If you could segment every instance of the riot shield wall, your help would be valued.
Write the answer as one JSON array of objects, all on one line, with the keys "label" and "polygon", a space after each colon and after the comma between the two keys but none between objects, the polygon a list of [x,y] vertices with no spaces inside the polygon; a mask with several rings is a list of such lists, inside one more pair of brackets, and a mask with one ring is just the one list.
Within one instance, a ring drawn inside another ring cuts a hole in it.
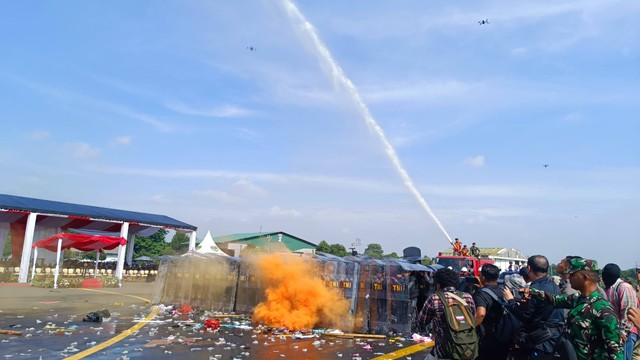
[{"label": "riot shield wall", "polygon": [[321,253],[317,253],[314,259],[317,263],[317,271],[322,278],[326,287],[341,294],[342,297],[349,301],[349,316],[344,318],[340,325],[343,330],[348,331],[356,331],[356,324],[355,326],[358,304],[359,264],[330,254]]},{"label": "riot shield wall", "polygon": [[199,298],[203,308],[226,313],[230,313],[234,311],[234,305],[237,294],[237,289],[239,261],[234,258],[206,254],[209,259],[204,259],[200,261],[201,270],[195,278],[203,280],[201,284],[201,295]]},{"label": "riot shield wall", "polygon": [[369,290],[370,303],[369,326],[369,332],[373,333],[382,334],[387,333],[390,328],[390,303],[389,295],[390,291],[389,282],[389,273],[388,266],[382,262],[377,260],[371,259],[369,265],[370,269],[371,283]]},{"label": "riot shield wall", "polygon": [[205,255],[191,252],[182,256],[169,258],[162,261],[159,270],[159,279],[164,281],[163,285],[157,288],[157,294],[154,294],[154,302],[174,305],[189,304],[195,308],[215,311],[228,312],[233,311],[237,285],[238,273],[238,264],[235,259],[211,254]]},{"label": "riot shield wall", "polygon": [[351,304],[351,308],[354,314],[353,324],[352,328],[354,332],[368,333],[369,329],[369,316],[370,310],[369,306],[370,300],[368,296],[368,290],[370,286],[369,267],[366,263],[366,259],[359,256],[347,256],[342,259],[349,263],[353,263],[353,279],[352,288],[350,294],[352,302]]},{"label": "riot shield wall", "polygon": [[234,309],[236,313],[248,313],[252,312],[256,305],[263,301],[265,298],[265,290],[264,285],[259,279],[255,272],[255,268],[246,261],[241,260],[239,263],[236,301]]},{"label": "riot shield wall", "polygon": [[390,259],[385,261],[389,276],[388,297],[388,308],[390,316],[389,326],[389,330],[396,333],[410,334],[413,320],[415,317],[415,300],[417,296],[415,285],[415,278],[409,270],[405,269],[395,260]]},{"label": "riot shield wall", "polygon": [[159,304],[166,301],[162,299],[167,299],[171,297],[169,293],[169,278],[174,275],[170,270],[173,257],[166,256],[161,258],[158,268],[158,273],[153,288],[152,303]]}]

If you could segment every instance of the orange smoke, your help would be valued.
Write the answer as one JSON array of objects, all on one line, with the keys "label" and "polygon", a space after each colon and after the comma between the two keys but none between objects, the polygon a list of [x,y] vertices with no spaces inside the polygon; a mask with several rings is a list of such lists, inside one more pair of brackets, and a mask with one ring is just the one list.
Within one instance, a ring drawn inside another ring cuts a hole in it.
[{"label": "orange smoke", "polygon": [[279,253],[260,256],[257,260],[258,273],[266,285],[266,301],[257,305],[254,310],[253,321],[276,327],[282,327],[294,330],[306,330],[311,329],[320,322],[326,326],[334,326],[344,320],[348,313],[349,302],[339,294],[328,289],[318,275],[314,262],[295,255]]}]

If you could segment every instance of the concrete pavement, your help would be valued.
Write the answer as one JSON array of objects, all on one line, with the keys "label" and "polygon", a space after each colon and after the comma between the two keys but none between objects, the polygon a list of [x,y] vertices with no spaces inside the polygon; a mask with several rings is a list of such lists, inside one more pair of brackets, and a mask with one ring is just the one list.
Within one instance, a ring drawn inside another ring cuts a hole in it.
[{"label": "concrete pavement", "polygon": [[[391,359],[416,357],[421,358],[425,356],[428,348],[403,339],[337,339],[323,336],[305,340],[294,340],[290,334],[280,334],[274,329],[266,329],[253,326],[248,319],[221,319],[221,328],[215,332],[205,331],[201,326],[206,316],[193,314],[189,315],[173,315],[168,311],[151,318],[156,308],[147,303],[153,292],[154,283],[124,283],[121,289],[48,289],[10,284],[0,284],[0,329],[23,332],[20,336],[0,335],[0,356],[6,358],[34,360],[67,358],[72,359],[150,359],[158,357],[189,359],[213,358],[222,360],[243,359],[281,359],[285,358],[304,359]],[[113,317],[104,323],[84,323],[81,318],[88,312],[103,309],[108,309]]]}]

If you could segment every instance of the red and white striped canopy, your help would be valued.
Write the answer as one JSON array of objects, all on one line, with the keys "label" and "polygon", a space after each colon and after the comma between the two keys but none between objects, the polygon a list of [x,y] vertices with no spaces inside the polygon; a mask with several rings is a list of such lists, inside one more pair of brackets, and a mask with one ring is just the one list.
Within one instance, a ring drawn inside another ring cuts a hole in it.
[{"label": "red and white striped canopy", "polygon": [[50,251],[57,252],[58,240],[62,238],[62,250],[73,248],[85,252],[97,250],[111,250],[116,248],[121,245],[126,245],[127,240],[121,237],[117,237],[94,235],[60,233],[45,239],[38,241],[33,244],[33,248],[43,248]]}]

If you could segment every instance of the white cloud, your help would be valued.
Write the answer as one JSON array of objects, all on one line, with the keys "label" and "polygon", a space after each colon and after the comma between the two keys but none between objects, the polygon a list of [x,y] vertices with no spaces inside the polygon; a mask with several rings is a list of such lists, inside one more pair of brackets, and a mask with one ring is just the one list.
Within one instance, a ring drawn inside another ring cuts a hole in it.
[{"label": "white cloud", "polygon": [[470,157],[464,160],[464,164],[468,166],[477,168],[479,167],[483,167],[485,164],[485,157],[482,155],[478,155],[476,156]]},{"label": "white cloud", "polygon": [[277,206],[275,206],[270,209],[269,214],[274,216],[283,217],[300,217],[302,214],[298,211],[295,209],[284,209]]},{"label": "white cloud", "polygon": [[173,132],[177,130],[176,127],[153,116],[135,111],[128,107],[106,101],[88,96],[82,93],[70,91],[65,89],[37,83],[23,79],[16,79],[15,81],[29,88],[54,99],[57,102],[74,104],[75,106],[84,105],[89,107],[122,115],[147,124],[153,126],[157,131],[164,132]]},{"label": "white cloud", "polygon": [[476,91],[476,89],[485,87],[484,85],[456,80],[445,80],[440,82],[430,81],[432,82],[391,83],[387,83],[382,87],[365,87],[361,88],[362,96],[367,103],[391,102],[396,103],[399,101],[418,101],[422,103],[426,102],[439,104],[443,102],[456,99],[463,100],[472,92],[485,93],[482,89]]},{"label": "white cloud", "polygon": [[532,210],[524,208],[498,207],[486,207],[482,208],[463,208],[459,209],[454,212],[449,212],[448,216],[454,215],[464,219],[469,216],[480,216],[484,218],[495,217],[514,217],[529,216],[533,214]]},{"label": "white cloud", "polygon": [[75,143],[69,143],[65,144],[65,147],[68,152],[70,152],[73,157],[87,159],[96,157],[100,155],[100,149],[97,148],[87,143],[81,142]]},{"label": "white cloud", "polygon": [[198,169],[174,169],[170,171],[166,169],[147,169],[135,167],[131,168],[107,166],[95,167],[94,171],[100,173],[150,177],[153,178],[203,178],[252,179],[258,181],[266,181],[281,185],[290,185],[296,183],[305,183],[322,186],[370,191],[385,193],[401,191],[404,189],[400,183],[394,185],[370,179],[341,177],[335,177],[323,175],[315,175],[288,173],[250,172],[218,170]]},{"label": "white cloud", "polygon": [[174,132],[176,129],[174,126],[155,117],[151,115],[140,113],[130,109],[117,105],[113,105],[110,110],[114,112],[138,121],[145,123],[154,127],[158,131],[168,133]]},{"label": "white cloud", "polygon": [[563,117],[562,120],[566,122],[581,122],[584,118],[584,117],[581,113],[575,112],[568,114]]},{"label": "white cloud", "polygon": [[[256,100],[268,103],[280,103],[298,107],[320,107],[325,108],[336,107],[339,103],[339,99],[332,88],[314,66],[304,69],[297,69],[293,72],[289,63],[263,61],[258,63],[236,64],[232,67],[224,67],[224,72],[229,72],[239,77],[246,77],[249,73],[262,89]],[[205,62],[219,70],[222,65],[205,60]]]},{"label": "white cloud", "polygon": [[235,181],[229,188],[227,192],[219,189],[213,189],[194,191],[193,193],[198,197],[203,197],[227,204],[234,205],[240,205],[261,198],[267,197],[269,193],[267,190],[255,184],[248,180],[242,178]]},{"label": "white cloud", "polygon": [[170,109],[181,114],[192,115],[207,117],[225,118],[236,117],[241,117],[251,115],[253,112],[247,109],[233,105],[226,105],[210,108],[195,108],[180,102],[170,102],[164,105]]},{"label": "white cloud", "polygon": [[514,56],[518,57],[523,56],[527,54],[529,50],[527,47],[517,47],[519,48],[515,48],[511,49],[511,54]]},{"label": "white cloud", "polygon": [[274,100],[286,104],[291,104],[297,106],[306,106],[328,108],[336,106],[338,103],[338,99],[333,90],[328,89],[323,89],[311,88],[307,85],[301,84],[292,84],[274,83],[272,90],[268,93]]},{"label": "white cloud", "polygon": [[114,137],[111,141],[111,144],[116,145],[130,145],[132,142],[132,136],[119,136],[115,138]]},{"label": "white cloud", "polygon": [[204,190],[202,191],[193,191],[197,196],[209,198],[223,203],[236,205],[244,202],[242,198],[235,196],[223,191],[215,190]]},{"label": "white cloud", "polygon": [[[626,183],[627,179],[637,179],[640,173],[640,169],[633,167],[629,168],[607,168],[584,171],[563,173],[563,178],[593,179],[595,185],[577,187],[573,185],[569,187],[559,184],[541,184],[535,181],[518,183],[508,181],[483,184],[468,184],[424,185],[418,186],[421,193],[430,196],[476,198],[503,198],[554,199],[619,199],[640,196],[637,188]],[[107,166],[91,168],[94,173],[145,177],[157,179],[229,179],[242,180],[251,179],[251,183],[260,183],[271,184],[280,189],[293,186],[304,187],[312,192],[318,189],[345,189],[364,194],[368,193],[383,194],[405,194],[407,190],[400,182],[388,182],[368,178],[344,177],[308,174],[230,171],[199,169],[160,169],[126,168]],[[232,191],[233,185],[229,193],[215,192],[208,195],[230,200],[230,198],[239,199]],[[610,184],[620,184],[614,187]],[[241,185],[250,188],[248,185]]]},{"label": "white cloud", "polygon": [[268,196],[269,192],[265,189],[245,179],[239,179],[234,183],[232,187],[234,195],[245,198],[246,197],[255,198],[259,198]]},{"label": "white cloud", "polygon": [[237,137],[248,141],[255,142],[263,137],[263,135],[262,134],[247,128],[241,128],[237,127],[239,128],[233,128],[233,132]]},{"label": "white cloud", "polygon": [[[376,13],[366,13],[355,18],[338,17],[334,16],[325,23],[330,24],[334,32],[363,40],[374,40],[400,38],[404,41],[408,39],[418,40],[430,36],[439,31],[468,31],[468,29],[478,27],[477,20],[486,18],[490,13],[491,28],[512,26],[537,22],[556,17],[566,23],[573,13],[587,23],[591,17],[608,11],[614,13],[605,20],[610,21],[619,16],[624,16],[631,12],[637,12],[637,6],[632,2],[628,2],[604,0],[578,0],[558,2],[551,1],[519,2],[507,7],[501,1],[485,2],[481,8],[465,6],[464,8],[453,6],[438,10],[438,17],[428,14],[417,16],[415,12],[403,11],[400,7],[381,15]],[[371,23],[378,24],[372,28]],[[371,10],[378,10],[375,6]]]},{"label": "white cloud", "polygon": [[547,196],[552,196],[553,190],[537,186],[527,185],[505,184],[479,184],[477,185],[453,185],[431,186],[426,187],[425,193],[446,197],[461,197],[465,198],[474,197],[488,197],[525,198],[537,198]]},{"label": "white cloud", "polygon": [[169,201],[168,197],[164,194],[157,194],[152,196],[151,195],[150,201],[151,199],[151,202],[159,204],[165,204],[169,203]]},{"label": "white cloud", "polygon": [[28,134],[28,137],[33,140],[42,140],[46,139],[50,137],[50,133],[48,131],[42,130],[38,130]]}]

